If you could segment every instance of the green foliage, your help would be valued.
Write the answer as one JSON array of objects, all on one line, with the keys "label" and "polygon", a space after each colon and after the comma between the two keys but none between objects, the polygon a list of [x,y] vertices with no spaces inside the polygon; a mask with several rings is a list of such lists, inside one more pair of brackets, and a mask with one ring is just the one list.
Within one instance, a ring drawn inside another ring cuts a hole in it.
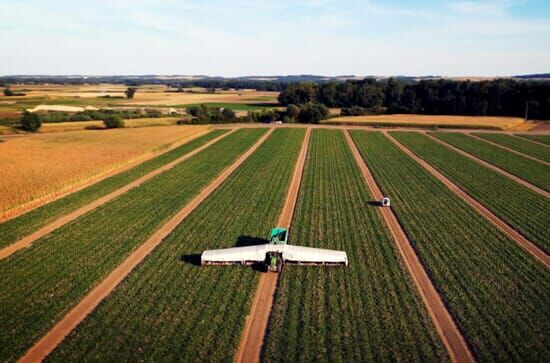
[{"label": "green foliage", "polygon": [[550,254],[550,242],[548,234],[548,226],[550,226],[550,201],[545,197],[474,161],[434,141],[422,134],[406,132],[391,132],[392,135],[419,156],[432,165],[499,217],[530,240]]},{"label": "green foliage", "polygon": [[9,86],[7,87],[3,90],[4,96],[13,96],[15,95],[13,91],[9,88]]},{"label": "green foliage", "polygon": [[342,108],[341,111],[341,116],[357,116],[370,114],[372,112],[368,109],[363,107],[357,106],[351,106],[353,107],[346,108]]},{"label": "green foliage", "polygon": [[446,361],[448,357],[430,321],[426,310],[402,264],[397,248],[375,206],[371,205],[372,199],[341,131],[313,130],[295,214],[291,229],[290,244],[346,250],[350,262],[348,267],[331,268],[296,266],[286,266],[281,274],[268,331],[263,362],[304,362],[321,360],[338,362],[385,361]]},{"label": "green foliage", "polygon": [[497,166],[547,191],[550,191],[550,169],[546,165],[502,149],[498,147],[473,138],[467,135],[460,133],[435,133],[434,136],[481,159]]},{"label": "green foliage", "polygon": [[485,133],[475,133],[475,135],[482,138],[504,146],[525,154],[539,159],[550,163],[550,148],[536,144],[514,136],[507,134]]},{"label": "green foliage", "polygon": [[228,108],[209,108],[206,104],[202,104],[199,106],[192,106],[187,109],[187,113],[193,117],[192,121],[185,123],[200,124],[213,124],[234,122],[238,120],[234,111]]},{"label": "green foliage", "polygon": [[41,127],[42,123],[40,115],[27,111],[25,111],[22,116],[21,121],[21,126],[23,130],[31,132],[36,132]]},{"label": "green foliage", "polygon": [[103,120],[108,117],[113,116],[117,116],[123,119],[155,118],[166,116],[157,110],[141,110],[137,109],[133,110],[121,110],[101,109],[99,110],[87,110],[80,112],[73,113],[67,112],[49,112],[41,114],[41,118],[44,123],[66,122],[79,121]]},{"label": "green foliage", "polygon": [[318,123],[329,116],[329,111],[327,107],[321,104],[311,103],[300,104],[300,112],[298,116],[298,121],[302,123]]},{"label": "green foliage", "polygon": [[0,224],[0,247],[4,247],[26,236],[62,215],[69,213],[84,205],[109,193],[170,162],[182,156],[199,147],[214,138],[226,132],[226,130],[216,130],[207,134],[140,164],[132,168],[100,181],[88,187],[42,206],[17,217],[4,222]]},{"label": "green foliage", "polygon": [[[0,361],[15,360],[44,334],[96,285],[101,280],[197,194],[250,147],[266,130],[248,129],[239,131],[221,140],[207,149],[126,193],[37,241],[29,248],[7,259],[0,261],[0,325],[11,334],[0,334]],[[182,264],[180,243],[177,256],[173,261],[178,265]],[[174,288],[185,293],[186,289],[177,283]],[[143,327],[150,333],[151,326],[140,321]]]},{"label": "green foliage", "polygon": [[352,135],[382,191],[391,198],[392,208],[413,244],[418,255],[476,357],[481,361],[547,361],[550,354],[550,337],[547,333],[550,322],[550,270],[501,233],[475,211],[464,201],[389,141],[383,134],[374,132],[352,131]]},{"label": "green foliage", "polygon": [[137,92],[137,88],[135,87],[128,87],[124,92],[127,98],[129,99],[133,99],[136,92]]},{"label": "green foliage", "polygon": [[279,102],[284,105],[295,104],[301,104],[308,103],[316,101],[316,94],[318,90],[318,86],[314,83],[310,82],[301,82],[299,83],[289,84],[284,91],[279,94],[278,99]]},{"label": "green foliage", "polygon": [[293,104],[291,104],[287,106],[286,111],[286,116],[290,118],[291,119],[296,120],[298,117],[300,113],[300,108],[297,106]]},{"label": "green foliage", "polygon": [[109,129],[116,128],[124,128],[125,125],[123,120],[120,116],[116,115],[107,115],[103,120],[105,127]]},{"label": "green foliage", "polygon": [[[259,274],[250,267],[220,266],[199,267],[193,264],[200,260],[199,254],[206,249],[232,247],[248,238],[265,238],[270,228],[276,224],[283,205],[293,169],[304,136],[304,129],[279,129],[225,182],[185,220],[145,259],[71,336],[67,338],[51,357],[52,361],[79,361],[91,356],[100,361],[206,361],[210,362],[231,361],[237,348],[258,280]],[[205,168],[215,159],[205,160]]]}]

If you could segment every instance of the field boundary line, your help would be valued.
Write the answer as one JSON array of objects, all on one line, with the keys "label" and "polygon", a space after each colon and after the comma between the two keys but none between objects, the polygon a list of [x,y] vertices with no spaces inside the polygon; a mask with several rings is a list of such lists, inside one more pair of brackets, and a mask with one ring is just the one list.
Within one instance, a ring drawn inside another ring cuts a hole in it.
[{"label": "field boundary line", "polygon": [[495,226],[508,237],[546,266],[550,268],[550,257],[540,248],[517,231],[474,198],[458,185],[444,175],[434,167],[412,151],[402,144],[392,136],[385,132],[385,136],[410,157],[414,160],[452,191],[464,200],[487,220]]},{"label": "field boundary line", "polygon": [[550,198],[550,193],[541,188],[534,185],[519,177],[508,172],[493,164],[479,158],[457,147],[435,137],[424,131],[417,131],[423,133],[430,138],[435,141],[454,151],[475,161],[484,166],[505,176],[537,193],[542,195],[547,198]]},{"label": "field boundary line", "polygon": [[184,155],[179,158],[160,167],[126,185],[107,194],[73,211],[58,218],[29,235],[1,249],[0,250],[0,260],[4,259],[16,252],[20,250],[31,246],[37,240],[52,232],[70,222],[86,214],[129,191],[138,187],[145,182],[162,173],[169,170],[178,164],[201,152],[210,146],[238,130],[234,129],[213,139],[201,146]]},{"label": "field boundary line", "polygon": [[[404,230],[399,222],[393,209],[380,207],[378,210],[390,231],[404,263],[422,299],[436,330],[453,362],[476,362],[463,336],[421,262]],[[384,196],[377,184],[375,179],[350,135],[348,130],[344,130],[345,136],[352,153],[367,186],[376,200],[381,200]]]},{"label": "field boundary line", "polygon": [[[164,149],[160,152],[151,151],[139,156],[125,164],[108,171],[104,172],[92,177],[87,180],[82,182],[82,184],[76,183],[72,186],[66,186],[64,191],[57,195],[52,195],[52,193],[39,197],[32,201],[29,201],[20,205],[6,210],[2,212],[3,217],[0,217],[0,223],[4,223],[11,220],[72,194],[80,191],[84,189],[111,177],[124,172],[156,157],[160,156],[196,139],[216,129],[207,129],[194,135],[190,138],[174,142],[168,148]],[[30,136],[28,135],[20,135],[23,136]]]},{"label": "field boundary line", "polygon": [[492,141],[493,140],[488,140],[473,134],[474,133],[468,133],[468,137],[469,136],[480,141],[482,141],[510,152],[522,157],[524,157],[543,164],[550,167],[550,163],[532,156],[510,148]]},{"label": "field boundary line", "polygon": [[25,353],[19,362],[35,362],[44,360],[103,300],[132,272],[134,268],[150,254],[171,232],[243,164],[265,141],[272,134],[273,130],[268,130],[263,136],[231,165],[224,170],[207,186],[166,223],[156,230],[147,241],[142,244],[127,258],[90,292],[45,335]]},{"label": "field boundary line", "polygon": [[520,134],[509,134],[512,136],[520,139],[526,141],[530,142],[534,144],[546,147],[550,147],[550,145],[545,144],[541,142],[528,138],[519,135],[522,135]]},{"label": "field boundary line", "polygon": [[[271,313],[276,289],[279,277],[279,273],[262,273],[253,299],[250,314],[247,316],[240,343],[234,361],[238,363],[245,362],[259,362],[267,331],[269,320]],[[285,202],[278,221],[278,226],[289,228],[291,223],[298,197],[310,140],[311,128],[307,128],[306,132],[298,158],[296,162],[293,174]]]}]

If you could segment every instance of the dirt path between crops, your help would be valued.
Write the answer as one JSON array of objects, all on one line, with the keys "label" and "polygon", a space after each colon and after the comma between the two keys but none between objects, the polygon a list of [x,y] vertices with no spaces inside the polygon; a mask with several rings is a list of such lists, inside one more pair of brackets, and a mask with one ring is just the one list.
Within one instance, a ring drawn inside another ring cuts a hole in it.
[{"label": "dirt path between crops", "polygon": [[[235,357],[235,361],[239,363],[244,362],[259,362],[261,357],[261,353],[267,330],[270,314],[272,309],[275,292],[279,276],[279,273],[262,273],[259,280],[258,286],[253,299],[250,313],[247,317],[238,351]],[[278,226],[289,228],[290,227],[297,200],[310,139],[311,128],[307,128],[306,133],[298,159],[296,163],[291,183],[285,202],[284,206],[278,220]]]},{"label": "dirt path between crops", "polygon": [[[437,291],[430,278],[419,259],[412,245],[401,226],[395,214],[391,208],[380,207],[379,210],[391,232],[406,267],[426,307],[437,332],[446,348],[446,349],[453,362],[475,362],[473,356],[465,340]],[[376,200],[381,200],[383,195],[350,135],[348,130],[344,130],[345,136],[353,155],[367,185]]]},{"label": "dirt path between crops", "polygon": [[200,152],[227,136],[236,131],[238,129],[234,129],[213,139],[200,147],[165,165],[114,191],[66,215],[62,216],[33,233],[10,245],[0,250],[0,260],[4,259],[16,252],[32,245],[32,243],[57,229],[87,213],[103,205],[117,197],[139,186],[154,177],[170,169]]},{"label": "dirt path between crops", "polygon": [[480,203],[472,197],[465,191],[429,164],[399,142],[393,137],[387,133],[384,134],[398,147],[409,156],[460,197],[463,199],[472,207],[507,236],[514,241],[521,247],[531,254],[547,267],[550,267],[550,257],[541,249],[518,232]]},{"label": "dirt path between crops", "polygon": [[550,146],[542,142],[537,141],[529,138],[527,138],[520,136],[522,134],[512,134],[511,136],[518,138],[524,141],[527,141],[534,144],[545,147],[550,147]]},{"label": "dirt path between crops", "polygon": [[114,270],[97,286],[82,299],[74,308],[31,348],[30,348],[19,362],[35,362],[42,361],[49,354],[113,291],[135,267],[159,245],[183,220],[211,194],[240,166],[244,163],[273,132],[272,128],[267,132],[250,148],[187,204],[173,217],[161,227],[144,243],[136,250]]},{"label": "dirt path between crops", "polygon": [[490,140],[485,139],[471,133],[467,134],[469,136],[480,141],[485,142],[492,145],[500,148],[504,150],[508,151],[512,153],[535,161],[543,164],[550,167],[550,163],[532,156],[510,148],[506,146],[502,145],[499,144]]},{"label": "dirt path between crops", "polygon": [[530,189],[535,192],[540,194],[546,197],[546,198],[550,198],[550,193],[502,169],[473,155],[463,150],[445,142],[435,137],[424,131],[420,131],[433,140],[451,149],[460,154],[469,158],[490,169],[497,172]]}]

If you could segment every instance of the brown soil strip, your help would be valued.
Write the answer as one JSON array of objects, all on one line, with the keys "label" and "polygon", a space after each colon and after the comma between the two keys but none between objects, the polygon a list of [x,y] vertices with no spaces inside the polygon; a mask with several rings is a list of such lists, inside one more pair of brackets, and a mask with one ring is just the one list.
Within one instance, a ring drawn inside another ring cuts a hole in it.
[{"label": "brown soil strip", "polygon": [[550,166],[550,163],[532,156],[523,153],[503,145],[501,145],[490,140],[485,139],[471,133],[468,133],[468,137],[469,136],[480,141],[482,141],[507,151],[515,154],[535,161],[547,165],[545,166]]},{"label": "brown soil strip", "polygon": [[273,130],[269,130],[248,150],[226,169],[210,184],[195,197],[164,225],[158,230],[114,270],[97,286],[87,295],[60,321],[38,342],[26,352],[20,362],[34,362],[41,361],[57,347],[71,331],[77,327],[117,286],[149,254],[198,206],[224,182],[243,162],[248,159],[271,134]]},{"label": "brown soil strip", "polygon": [[[235,361],[239,363],[244,362],[259,362],[271,311],[279,275],[278,273],[263,273],[260,277],[257,289],[253,299],[250,313],[247,317],[238,351],[235,357]],[[292,179],[283,209],[279,217],[278,226],[289,228],[292,220],[297,200],[308,148],[311,132],[311,128],[307,128],[306,133],[298,159],[296,163]]]},{"label": "brown soil strip", "polygon": [[544,264],[548,267],[550,267],[550,257],[542,250],[494,214],[457,185],[429,164],[400,143],[397,140],[387,133],[384,134],[397,146],[410,157],[413,159],[444,184],[463,199],[475,209],[484,217],[506,235]]},{"label": "brown soil strip", "polygon": [[433,140],[453,150],[458,153],[471,159],[486,167],[503,175],[511,179],[517,183],[522,185],[550,199],[550,193],[520,178],[500,168],[473,155],[468,153],[465,151],[447,143],[425,132],[423,133]]},{"label": "brown soil strip", "polygon": [[[428,275],[392,209],[380,206],[379,210],[392,234],[405,265],[426,307],[437,332],[445,346],[453,362],[475,362],[474,358],[465,340]],[[345,135],[352,153],[369,189],[376,200],[381,200],[383,195],[370,171],[361,156],[348,131],[346,130]]]},{"label": "brown soil strip", "polygon": [[218,137],[210,141],[198,148],[175,160],[151,172],[128,184],[78,209],[57,219],[33,233],[10,245],[0,250],[0,260],[4,259],[16,252],[24,248],[31,246],[33,242],[87,213],[123,194],[134,188],[139,186],[148,180],[172,168],[178,164],[193,156],[207,148],[221,139],[238,130],[233,128],[233,130]]},{"label": "brown soil strip", "polygon": [[[61,192],[51,195],[42,196],[34,200],[4,211],[0,219],[0,223],[10,220],[30,211],[74,193],[110,177],[128,170],[135,166],[174,149],[184,144],[188,143],[205,134],[212,130],[205,130],[189,138],[174,142],[168,147],[160,151],[151,151],[123,165],[118,166],[113,169],[88,178],[85,181],[79,182],[66,188]],[[12,135],[15,136],[29,136],[27,135]],[[0,140],[1,143],[1,135]]]}]

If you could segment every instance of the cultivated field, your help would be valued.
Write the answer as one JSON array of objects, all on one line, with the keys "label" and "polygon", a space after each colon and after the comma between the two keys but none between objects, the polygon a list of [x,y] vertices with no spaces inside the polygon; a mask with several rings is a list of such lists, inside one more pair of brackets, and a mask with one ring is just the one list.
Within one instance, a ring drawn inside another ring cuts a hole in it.
[{"label": "cultivated field", "polygon": [[2,173],[0,180],[0,221],[15,214],[98,178],[106,175],[113,171],[133,164],[166,150],[175,144],[180,144],[207,131],[208,126],[170,126],[172,127],[71,132],[8,138],[0,142],[0,169]]},{"label": "cultivated field", "polygon": [[510,130],[520,129],[527,130],[530,128],[521,128],[525,123],[522,118],[512,117],[493,117],[471,116],[422,115],[398,114],[392,115],[353,116],[338,117],[327,120],[323,123],[334,124],[357,125],[407,126],[414,127],[464,128],[470,128]]},{"label": "cultivated field", "polygon": [[[89,172],[93,163],[111,150],[137,153],[120,160],[118,166],[157,150],[158,155],[0,224],[0,325],[6,334],[0,334],[0,361],[52,361],[241,361],[252,330],[256,335],[251,339],[262,346],[254,361],[457,361],[457,344],[463,346],[459,361],[550,361],[550,241],[547,227],[550,223],[548,148],[541,137],[534,141],[501,133],[451,133],[416,131],[376,131],[291,127],[244,127],[229,125],[221,129],[175,126],[104,131],[82,131],[7,138],[0,148],[20,146],[7,158],[36,171],[16,180],[14,166],[6,181],[36,193],[41,183],[25,185],[26,180],[46,168],[73,166]],[[200,253],[206,249],[264,244],[270,229],[285,219],[291,219],[289,244],[343,250],[348,254],[349,266],[336,267],[286,265],[280,274],[263,275],[256,266],[200,266]],[[267,327],[255,332],[248,323],[261,318],[266,313]],[[257,295],[267,280],[273,283],[275,295]],[[382,208],[378,202],[380,191],[391,199],[391,207]],[[107,86],[104,91],[116,94],[121,90]],[[299,190],[294,206],[291,190]],[[97,92],[83,87],[81,94]],[[44,86],[35,92],[51,92]]]}]

